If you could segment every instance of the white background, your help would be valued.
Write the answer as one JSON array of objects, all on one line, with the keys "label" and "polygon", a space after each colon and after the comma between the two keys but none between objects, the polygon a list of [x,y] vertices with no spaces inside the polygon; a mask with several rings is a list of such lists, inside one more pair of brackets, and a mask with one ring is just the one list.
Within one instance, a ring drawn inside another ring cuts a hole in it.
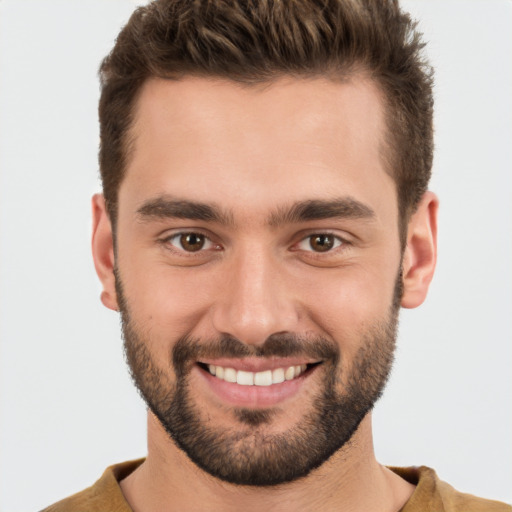
[{"label": "white background", "polygon": [[[108,52],[118,31],[134,7],[135,1],[75,0],[0,0],[0,503],[0,512],[36,510],[93,483],[109,464],[145,455],[145,410],[130,382],[123,361],[118,316],[99,305],[100,292],[89,251],[90,224],[89,197],[99,189],[97,161],[98,130],[96,112],[99,93],[96,72],[101,58]],[[403,311],[396,367],[385,396],[375,411],[376,452],[383,463],[394,465],[429,465],[459,490],[512,502],[512,53],[512,3],[505,0],[409,0],[404,5],[420,20],[437,73],[436,154],[432,187],[441,199],[438,270],[428,300],[419,310]]]}]

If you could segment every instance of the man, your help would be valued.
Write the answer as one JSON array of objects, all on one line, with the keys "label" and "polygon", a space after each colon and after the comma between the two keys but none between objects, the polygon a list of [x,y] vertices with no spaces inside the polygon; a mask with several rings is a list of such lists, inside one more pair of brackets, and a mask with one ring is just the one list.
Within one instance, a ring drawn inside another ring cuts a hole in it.
[{"label": "man", "polygon": [[392,2],[235,2],[156,2],[136,11],[101,68],[102,83],[100,164],[104,195],[93,198],[93,252],[105,306],[121,312],[127,358],[134,381],[148,405],[148,458],[114,466],[91,488],[47,509],[56,510],[218,510],[266,508],[272,510],[511,510],[505,505],[457,493],[427,468],[388,469],[376,463],[372,445],[371,410],[383,389],[392,364],[399,307],[416,308],[424,299],[435,268],[437,198],[427,190],[432,160],[432,103],[430,70],[420,55],[422,44],[408,17]]}]

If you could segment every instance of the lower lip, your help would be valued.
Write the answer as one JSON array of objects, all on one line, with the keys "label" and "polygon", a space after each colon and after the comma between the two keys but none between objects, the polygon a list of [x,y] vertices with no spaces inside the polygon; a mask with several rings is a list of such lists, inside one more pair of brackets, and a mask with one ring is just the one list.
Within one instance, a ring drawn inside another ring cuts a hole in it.
[{"label": "lower lip", "polygon": [[274,406],[298,394],[301,388],[304,384],[316,367],[309,369],[298,377],[278,384],[273,384],[269,386],[242,385],[227,382],[212,375],[210,373],[196,365],[194,371],[204,380],[215,395],[223,401],[235,406],[257,408],[262,408]]}]

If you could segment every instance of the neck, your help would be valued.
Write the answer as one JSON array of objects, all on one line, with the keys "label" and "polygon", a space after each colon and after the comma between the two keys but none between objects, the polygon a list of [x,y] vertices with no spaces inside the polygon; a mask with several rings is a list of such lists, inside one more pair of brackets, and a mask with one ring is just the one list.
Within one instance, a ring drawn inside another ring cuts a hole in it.
[{"label": "neck", "polygon": [[154,510],[165,512],[176,510],[224,511],[229,512],[243,509],[248,512],[297,511],[316,510],[325,512],[343,509],[352,512],[395,512],[401,509],[415,488],[378,463],[374,455],[370,413],[365,417],[349,444],[335,454],[319,468],[302,479],[273,487],[238,486],[221,481],[204,472],[188,459],[185,453],[176,447],[155,417],[149,412],[148,419],[148,457],[140,467],[121,482],[121,488],[129,504],[135,512]]}]

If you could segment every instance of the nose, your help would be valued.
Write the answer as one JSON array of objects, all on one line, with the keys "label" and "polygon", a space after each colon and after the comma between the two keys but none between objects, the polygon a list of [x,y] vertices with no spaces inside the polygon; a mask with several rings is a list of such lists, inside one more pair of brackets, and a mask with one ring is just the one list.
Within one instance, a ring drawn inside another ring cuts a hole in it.
[{"label": "nose", "polygon": [[299,319],[299,308],[293,297],[293,290],[287,284],[287,280],[282,266],[273,255],[265,254],[261,251],[250,251],[233,258],[223,276],[223,282],[215,303],[210,310],[214,328],[218,333],[232,336],[247,344],[254,345],[262,345],[271,334],[297,332]]}]

